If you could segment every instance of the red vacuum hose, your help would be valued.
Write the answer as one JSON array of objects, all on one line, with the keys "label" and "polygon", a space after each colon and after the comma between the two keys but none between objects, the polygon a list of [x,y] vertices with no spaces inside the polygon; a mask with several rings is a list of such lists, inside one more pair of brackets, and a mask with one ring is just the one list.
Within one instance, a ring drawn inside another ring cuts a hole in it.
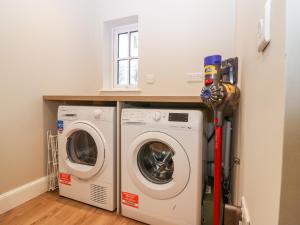
[{"label": "red vacuum hose", "polygon": [[221,198],[221,183],[222,163],[222,126],[216,126],[215,136],[215,140],[214,167],[214,192],[213,217],[213,225],[220,225],[220,218]]}]

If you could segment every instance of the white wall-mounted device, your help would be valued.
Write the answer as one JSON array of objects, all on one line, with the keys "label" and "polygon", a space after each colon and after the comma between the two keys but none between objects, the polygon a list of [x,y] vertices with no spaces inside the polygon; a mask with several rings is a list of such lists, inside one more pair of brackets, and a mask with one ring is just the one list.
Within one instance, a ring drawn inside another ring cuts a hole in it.
[{"label": "white wall-mounted device", "polygon": [[146,83],[149,84],[154,84],[155,82],[155,75],[153,74],[147,74],[145,75],[146,79]]},{"label": "white wall-mounted device", "polygon": [[271,41],[271,0],[267,0],[265,4],[264,14],[264,18],[259,20],[258,27],[258,45],[257,43],[258,50],[259,52],[263,52]]},{"label": "white wall-mounted device", "polygon": [[190,73],[187,73],[186,75],[186,79],[187,83],[200,82],[204,81],[203,80],[203,76],[202,72],[194,72]]}]

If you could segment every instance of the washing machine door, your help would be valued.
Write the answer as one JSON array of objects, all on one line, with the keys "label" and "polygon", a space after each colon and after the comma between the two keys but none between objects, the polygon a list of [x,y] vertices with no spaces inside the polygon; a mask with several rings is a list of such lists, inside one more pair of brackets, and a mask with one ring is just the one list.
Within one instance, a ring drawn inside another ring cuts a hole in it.
[{"label": "washing machine door", "polygon": [[188,183],[190,174],[190,165],[188,157],[182,146],[173,138],[165,133],[157,132],[146,132],[136,138],[129,148],[129,152],[126,152],[127,158],[128,171],[132,180],[139,189],[145,194],[156,199],[168,199],[174,197],[183,191]]},{"label": "washing machine door", "polygon": [[81,179],[88,179],[92,177],[100,171],[103,165],[105,158],[105,143],[102,135],[99,130],[93,125],[87,122],[83,121],[79,121],[71,124],[67,127],[63,141],[63,146],[66,146],[65,151],[62,151],[62,159],[64,164],[67,169],[72,175]]}]

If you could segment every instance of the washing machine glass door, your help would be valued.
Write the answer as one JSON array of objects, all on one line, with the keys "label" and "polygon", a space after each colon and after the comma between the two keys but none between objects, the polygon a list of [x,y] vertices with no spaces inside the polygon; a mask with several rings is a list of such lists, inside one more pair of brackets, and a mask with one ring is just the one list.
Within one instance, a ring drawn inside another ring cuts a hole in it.
[{"label": "washing machine glass door", "polygon": [[190,164],[186,153],[182,146],[173,138],[164,133],[158,132],[147,132],[137,137],[131,145],[127,154],[127,160],[129,173],[136,186],[144,193],[156,199],[166,199],[174,197],[184,190],[188,182],[190,174]]},{"label": "washing machine glass door", "polygon": [[175,152],[171,147],[166,144],[159,141],[149,141],[142,146],[139,151],[137,157],[137,161],[138,167],[143,176],[151,182],[158,184],[165,184],[170,182],[173,178],[172,176],[174,172],[174,163],[173,159]]},{"label": "washing machine glass door", "polygon": [[64,151],[64,161],[67,168],[71,174],[79,178],[83,179],[87,179],[93,176],[99,172],[103,166],[105,154],[105,149],[102,136],[97,128],[92,125],[88,123],[81,122],[77,122],[69,126],[66,131],[65,140],[66,151]]},{"label": "washing machine glass door", "polygon": [[98,151],[97,150],[97,146],[94,139],[93,138],[87,131],[83,130],[78,130],[71,134],[69,138],[68,137],[67,148],[67,153],[71,162],[84,165],[95,166],[97,158]]}]

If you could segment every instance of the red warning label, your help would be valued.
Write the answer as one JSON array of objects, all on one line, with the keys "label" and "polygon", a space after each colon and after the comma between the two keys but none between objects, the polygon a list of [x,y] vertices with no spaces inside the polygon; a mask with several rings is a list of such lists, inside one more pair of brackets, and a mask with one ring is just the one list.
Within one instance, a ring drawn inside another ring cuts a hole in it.
[{"label": "red warning label", "polygon": [[70,185],[71,185],[71,175],[69,174],[63,173],[59,173],[59,181],[61,184]]},{"label": "red warning label", "polygon": [[138,195],[126,192],[122,192],[122,204],[136,208],[139,208],[139,197]]}]

